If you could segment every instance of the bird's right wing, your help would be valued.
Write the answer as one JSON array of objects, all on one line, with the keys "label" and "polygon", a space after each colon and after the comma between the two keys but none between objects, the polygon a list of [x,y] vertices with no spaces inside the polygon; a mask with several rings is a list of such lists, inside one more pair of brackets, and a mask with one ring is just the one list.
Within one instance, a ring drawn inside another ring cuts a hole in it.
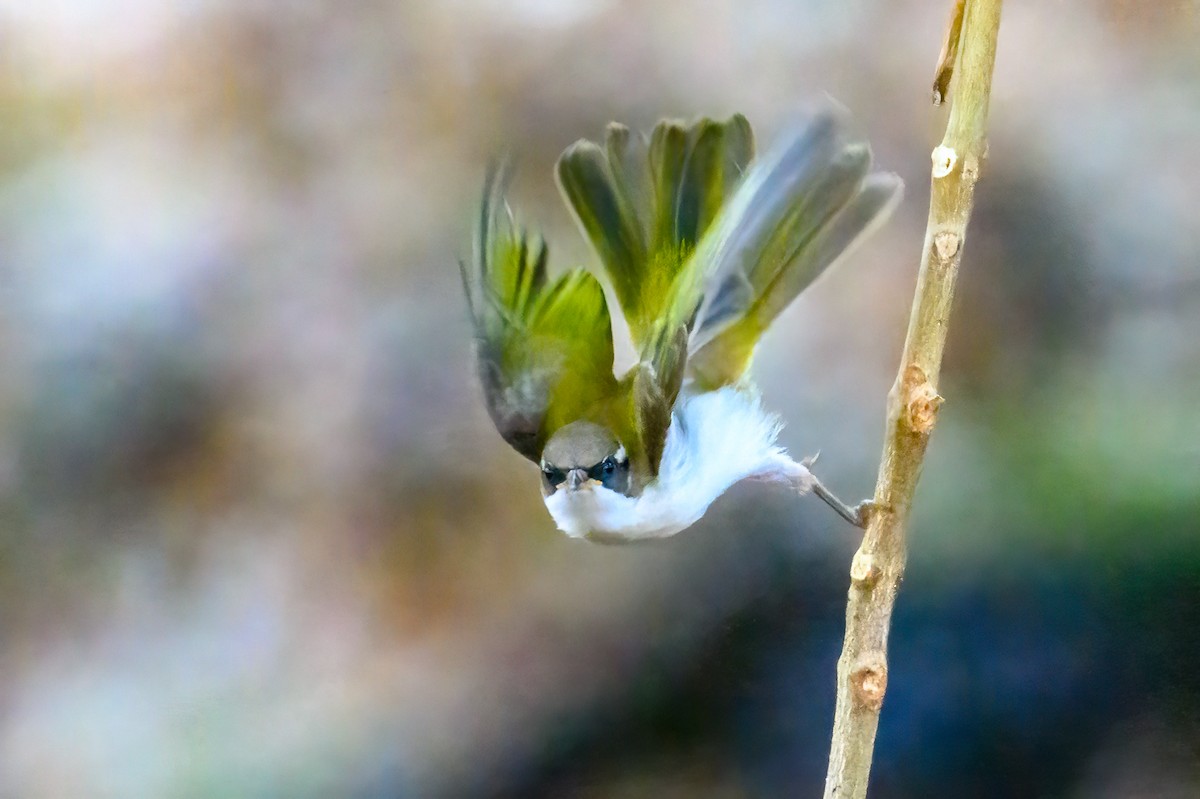
[{"label": "bird's right wing", "polygon": [[615,392],[611,323],[602,288],[594,276],[582,269],[572,270],[551,281],[547,276],[547,253],[545,245],[516,227],[504,202],[503,173],[492,171],[486,183],[472,265],[462,265],[462,276],[477,343],[477,366],[490,416],[504,439],[521,454],[537,463],[547,438],[560,427],[584,416],[592,405]]}]

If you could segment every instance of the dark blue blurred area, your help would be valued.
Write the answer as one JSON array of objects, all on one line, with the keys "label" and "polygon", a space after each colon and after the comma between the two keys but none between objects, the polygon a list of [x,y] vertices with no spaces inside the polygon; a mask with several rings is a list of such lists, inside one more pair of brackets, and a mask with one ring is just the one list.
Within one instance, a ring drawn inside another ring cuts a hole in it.
[{"label": "dark blue blurred area", "polygon": [[[1196,623],[1196,576],[1193,569],[1139,567],[1124,575],[1119,590],[1088,566],[1062,561],[1003,565],[951,576],[916,564],[892,630],[889,692],[879,731],[873,774],[873,796],[1073,796],[1093,768],[1093,753],[1125,737],[1172,729],[1161,756],[1187,764],[1194,751],[1200,707],[1200,682],[1186,667],[1198,653],[1196,639],[1179,631]],[[657,670],[649,688],[633,688],[631,704],[572,742],[567,751],[550,753],[548,767],[503,795],[570,795],[622,763],[650,760],[649,768],[664,768],[683,753],[701,750],[740,775],[748,795],[777,796],[821,791],[833,697],[830,686],[840,648],[843,612],[833,581],[811,579],[828,561],[793,560],[793,567],[761,597],[725,621],[685,675],[666,676]],[[1184,785],[1162,787],[1141,795],[1183,795]]]},{"label": "dark blue blurred area", "polygon": [[[946,122],[927,95],[947,8],[922,2],[648,4],[622,0],[311,3],[0,3],[0,641],[0,797],[761,797],[818,795],[823,787],[854,531],[814,500],[760,485],[736,486],[694,530],[644,547],[596,547],[556,534],[539,497],[536,472],[494,434],[475,381],[459,276],[484,167],[500,152],[517,163],[513,208],[550,242],[552,270],[592,262],[555,190],[550,168],[561,149],[614,119],[646,128],[662,116],[747,114],[765,144],[806,100],[828,92],[849,108],[883,168],[903,174],[908,196],[890,223],[782,316],[755,359],[755,376],[793,454],[821,453],[821,478],[847,498],[869,494],[926,222],[929,156]],[[876,748],[871,797],[1193,797],[1200,794],[1200,172],[1200,16],[1192,3],[1070,2],[1006,5],[992,105],[990,151],[970,228],[940,390],[946,398],[914,508],[909,566],[891,631],[888,687]],[[631,357],[626,330],[616,331],[619,368]]]}]

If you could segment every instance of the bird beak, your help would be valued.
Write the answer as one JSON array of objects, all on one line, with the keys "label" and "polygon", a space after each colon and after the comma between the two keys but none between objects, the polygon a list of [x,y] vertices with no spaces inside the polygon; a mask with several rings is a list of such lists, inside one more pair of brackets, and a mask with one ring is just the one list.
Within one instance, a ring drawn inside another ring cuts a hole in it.
[{"label": "bird beak", "polygon": [[573,491],[577,490],[588,481],[588,475],[585,469],[576,469],[568,470],[566,480],[568,489]]}]

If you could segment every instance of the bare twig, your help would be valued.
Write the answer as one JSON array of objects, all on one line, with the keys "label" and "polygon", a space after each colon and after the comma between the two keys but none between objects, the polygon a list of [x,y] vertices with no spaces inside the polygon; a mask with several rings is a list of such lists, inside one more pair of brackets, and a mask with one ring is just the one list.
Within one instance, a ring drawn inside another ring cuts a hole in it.
[{"label": "bare twig", "polygon": [[879,715],[888,680],[886,649],[892,611],[906,563],[906,526],[927,443],[942,402],[937,387],[954,289],[976,182],[986,150],[985,131],[1002,0],[954,0],[963,6],[956,64],[947,75],[955,80],[954,96],[944,140],[933,152],[931,203],[917,287],[898,376],[888,396],[886,435],[873,503],[869,506],[866,533],[851,565],[845,640],[837,671],[837,701],[825,793],[826,799],[858,799],[865,798]]}]

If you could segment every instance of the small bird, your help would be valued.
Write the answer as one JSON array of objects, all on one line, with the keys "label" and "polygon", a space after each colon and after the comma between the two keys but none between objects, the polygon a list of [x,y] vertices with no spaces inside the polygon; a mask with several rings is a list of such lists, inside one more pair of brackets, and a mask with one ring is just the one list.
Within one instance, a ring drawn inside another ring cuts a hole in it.
[{"label": "small bird", "polygon": [[460,264],[476,343],[477,366],[489,413],[505,442],[540,467],[543,499],[558,528],[570,536],[610,543],[668,537],[697,522],[716,499],[734,484],[747,479],[780,482],[802,493],[812,490],[848,520],[861,526],[861,508],[850,509],[823,486],[809,470],[811,460],[796,462],[776,443],[783,422],[765,408],[747,372],[756,346],[773,321],[795,298],[890,212],[901,196],[902,183],[895,174],[873,172],[869,146],[847,135],[844,111],[829,106],[811,114],[759,160],[751,127],[740,113],[724,121],[660,122],[647,139],[618,124],[609,124],[603,143],[581,140],[564,151],[555,168],[560,191],[593,248],[629,328],[638,360],[620,379],[615,375],[612,327],[604,290],[595,275],[581,267],[549,278],[546,244],[517,225],[505,203],[506,173],[493,168],[486,180],[472,262]]}]

